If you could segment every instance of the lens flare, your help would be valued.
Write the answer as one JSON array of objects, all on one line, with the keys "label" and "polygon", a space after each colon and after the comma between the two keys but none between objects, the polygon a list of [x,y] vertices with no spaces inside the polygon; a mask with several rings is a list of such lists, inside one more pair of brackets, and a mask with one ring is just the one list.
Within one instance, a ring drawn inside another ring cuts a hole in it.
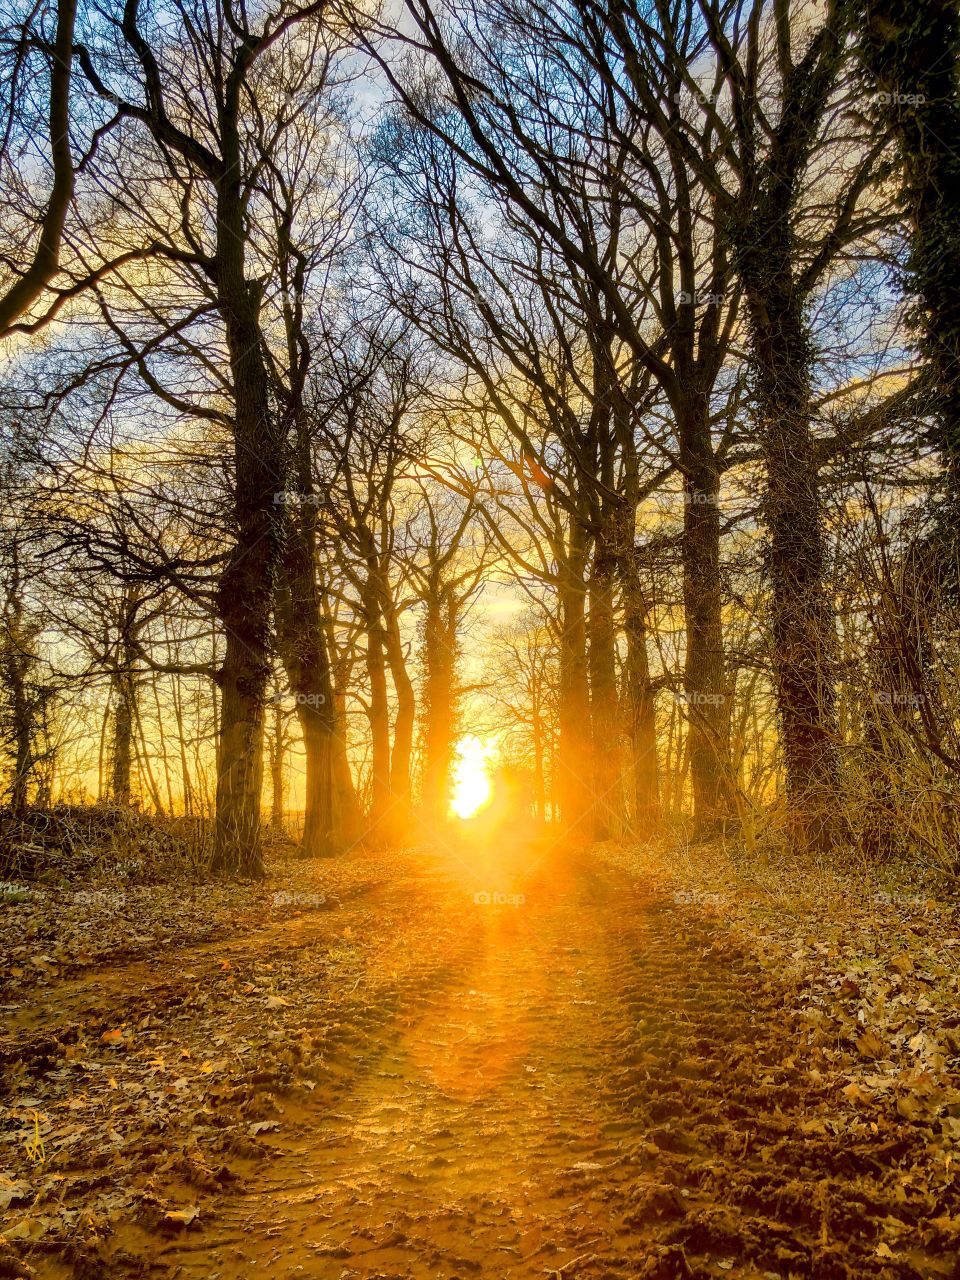
[{"label": "lens flare", "polygon": [[475,735],[468,735],[458,743],[457,755],[453,768],[450,808],[457,817],[464,819],[472,817],[491,800],[492,788],[488,764],[492,749],[490,745],[484,743]]}]

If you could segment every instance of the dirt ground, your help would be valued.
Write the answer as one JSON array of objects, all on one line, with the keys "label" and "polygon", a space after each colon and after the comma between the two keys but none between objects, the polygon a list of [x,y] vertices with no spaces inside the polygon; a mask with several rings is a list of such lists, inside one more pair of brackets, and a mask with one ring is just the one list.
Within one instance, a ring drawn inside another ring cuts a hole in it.
[{"label": "dirt ground", "polygon": [[465,1278],[776,1277],[960,1277],[960,1010],[929,994],[919,996],[934,1013],[915,1031],[896,969],[884,981],[884,1008],[902,1008],[898,1031],[918,1062],[908,1074],[864,1019],[861,978],[837,973],[829,1009],[813,998],[804,973],[775,964],[692,895],[673,892],[600,849],[573,853],[534,844],[499,849],[414,850],[385,859],[366,853],[296,871],[301,889],[276,890],[236,928],[182,946],[149,942],[72,964],[68,955],[17,973],[4,1005],[0,1202],[4,1220],[0,1275],[64,1279],[166,1275],[187,1280]]}]

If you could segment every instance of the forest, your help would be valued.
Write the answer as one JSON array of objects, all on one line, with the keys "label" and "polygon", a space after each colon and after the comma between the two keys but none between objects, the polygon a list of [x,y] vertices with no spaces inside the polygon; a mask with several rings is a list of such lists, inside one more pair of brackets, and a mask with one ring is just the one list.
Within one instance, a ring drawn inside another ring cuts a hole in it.
[{"label": "forest", "polygon": [[960,12],[957,0],[0,0],[0,1277],[381,1278],[956,1280],[960,1270]]}]

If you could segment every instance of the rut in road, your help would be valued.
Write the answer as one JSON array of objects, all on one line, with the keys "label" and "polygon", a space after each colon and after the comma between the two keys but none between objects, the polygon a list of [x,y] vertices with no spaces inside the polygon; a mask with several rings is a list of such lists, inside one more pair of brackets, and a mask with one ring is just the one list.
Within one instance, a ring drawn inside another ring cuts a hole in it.
[{"label": "rut in road", "polygon": [[[368,957],[368,981],[385,965],[398,987],[390,1016],[362,1029],[350,1067],[285,1115],[281,1133],[268,1137],[273,1155],[205,1221],[153,1257],[161,1273],[201,1279],[316,1277],[343,1280],[404,1277],[772,1277],[957,1276],[957,1259],[919,1243],[895,1262],[877,1245],[892,1222],[908,1234],[932,1203],[900,1186],[899,1166],[921,1139],[906,1124],[851,1138],[837,1122],[841,1101],[791,1019],[795,993],[697,917],[595,857],[527,850],[494,857],[411,854],[411,878],[394,886],[395,924]],[[447,948],[451,963],[433,964],[428,953]],[[474,902],[478,884],[495,900]]]}]

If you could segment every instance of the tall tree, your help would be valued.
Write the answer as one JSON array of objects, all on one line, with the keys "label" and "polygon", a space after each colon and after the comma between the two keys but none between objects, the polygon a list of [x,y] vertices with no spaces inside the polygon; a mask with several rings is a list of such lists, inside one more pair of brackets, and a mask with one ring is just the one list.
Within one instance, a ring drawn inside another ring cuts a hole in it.
[{"label": "tall tree", "polygon": [[874,90],[873,109],[880,135],[892,134],[899,154],[897,175],[910,224],[912,245],[906,285],[916,298],[916,322],[920,331],[923,352],[933,371],[936,385],[935,433],[946,480],[945,522],[949,576],[955,580],[960,524],[960,233],[960,161],[955,140],[960,136],[960,11],[952,0],[850,0],[845,17],[855,34],[857,51],[866,74],[861,79]]},{"label": "tall tree", "polygon": [[421,607],[420,638],[421,642],[423,750],[422,805],[430,829],[442,830],[446,823],[450,796],[451,776],[462,695],[460,660],[462,632],[469,606],[481,587],[487,567],[485,530],[472,497],[459,503],[453,493],[429,478],[420,482],[421,497],[408,525],[410,547],[407,560],[411,585]]},{"label": "tall tree", "polygon": [[[713,190],[746,300],[760,440],[767,478],[763,513],[769,537],[768,562],[772,592],[771,649],[780,717],[788,803],[799,840],[826,845],[834,839],[835,799],[841,784],[839,731],[836,710],[836,643],[828,586],[820,492],[821,453],[814,429],[812,370],[814,355],[808,310],[847,247],[857,239],[864,243],[889,217],[871,205],[883,149],[842,113],[842,99],[849,93],[843,3],[833,3],[812,30],[784,5],[769,36],[761,35],[764,6],[757,0],[746,22],[714,0],[700,0],[714,56],[715,76],[704,109],[726,146],[717,149],[736,181],[728,181],[713,157],[709,166],[699,159],[694,172]],[[835,158],[846,170],[842,188],[820,174],[826,156]],[[810,206],[815,207],[817,223],[811,227]],[[774,105],[764,106],[764,89]]]},{"label": "tall tree", "polygon": [[[144,130],[153,144],[159,178],[182,192],[183,216],[164,247],[165,256],[202,281],[222,323],[230,377],[235,533],[233,546],[219,582],[216,602],[226,646],[218,677],[221,699],[215,868],[261,875],[260,829],[265,695],[270,672],[270,624],[274,582],[282,541],[276,493],[284,489],[283,432],[271,405],[262,318],[265,284],[259,273],[257,211],[263,158],[248,143],[250,117],[265,109],[278,112],[273,135],[278,141],[298,113],[296,101],[277,101],[277,84],[260,67],[276,47],[317,22],[325,0],[293,8],[286,6],[262,13],[258,25],[230,1],[215,14],[186,1],[175,6],[186,43],[170,41],[164,15],[137,0],[128,0],[120,17],[107,17],[106,29],[114,44],[82,54],[82,65],[90,86],[134,127]],[[123,91],[132,78],[140,93],[139,99]],[[203,209],[206,221],[190,221]]]}]

